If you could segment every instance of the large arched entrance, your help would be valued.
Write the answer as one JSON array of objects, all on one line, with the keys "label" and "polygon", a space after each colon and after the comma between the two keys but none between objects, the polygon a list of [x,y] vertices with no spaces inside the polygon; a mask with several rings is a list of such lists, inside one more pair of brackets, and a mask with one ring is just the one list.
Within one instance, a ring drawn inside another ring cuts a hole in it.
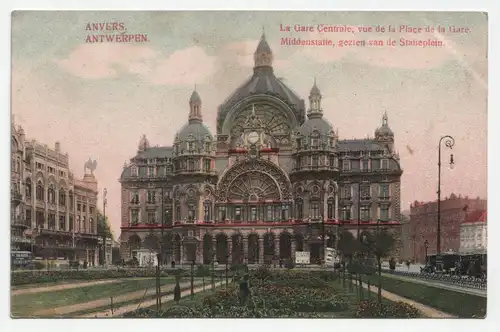
[{"label": "large arched entrance", "polygon": [[285,231],[280,234],[279,239],[279,245],[280,251],[279,249],[280,257],[281,259],[290,260],[292,259],[292,255],[291,242],[292,238],[291,234]]},{"label": "large arched entrance", "polygon": [[295,245],[295,251],[300,251],[298,252],[304,251],[304,236],[300,233],[295,233],[293,237],[294,237]]},{"label": "large arched entrance", "polygon": [[242,235],[238,233],[239,234],[233,234],[231,238],[232,242],[232,264],[242,264],[243,262],[244,252],[243,241],[243,237]]},{"label": "large arched entrance", "polygon": [[235,222],[279,221],[286,220],[290,217],[290,182],[285,172],[271,161],[260,159],[255,159],[250,161],[244,161],[237,163],[231,167],[219,181],[217,185],[216,197],[218,204],[218,209],[217,218],[220,219],[222,214],[228,219]]},{"label": "large arched entrance", "polygon": [[264,264],[272,264],[275,257],[275,237],[274,233],[266,233],[264,236],[264,244],[263,242],[264,248]]},{"label": "large arched entrance", "polygon": [[216,259],[219,264],[224,264],[228,263],[228,244],[227,237],[228,236],[223,233],[219,233],[216,237]]},{"label": "large arched entrance", "polygon": [[259,255],[260,251],[259,244],[259,237],[257,234],[253,233],[248,236],[248,264],[258,264],[259,262]]},{"label": "large arched entrance", "polygon": [[203,264],[208,264],[212,263],[213,257],[213,239],[212,235],[208,234],[205,234],[203,238]]}]

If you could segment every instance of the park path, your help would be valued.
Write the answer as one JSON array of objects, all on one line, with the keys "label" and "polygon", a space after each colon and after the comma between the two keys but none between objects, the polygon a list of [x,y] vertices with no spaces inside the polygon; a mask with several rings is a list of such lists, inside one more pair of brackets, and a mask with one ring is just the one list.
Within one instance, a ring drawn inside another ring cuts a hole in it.
[{"label": "park path", "polygon": [[37,287],[28,288],[13,290],[11,292],[11,296],[14,296],[28,294],[34,294],[44,292],[50,292],[63,290],[91,286],[102,284],[106,284],[119,282],[123,280],[111,279],[109,280],[100,280],[88,282],[77,282],[65,284]]},{"label": "park path", "polygon": [[[382,289],[381,296],[391,301],[396,302],[403,302],[412,306],[416,308],[425,316],[431,318],[456,318],[456,317],[447,313],[442,312],[433,308],[420,303],[401,296],[395,294]],[[371,292],[376,293],[378,292],[378,288],[372,284],[369,289]],[[363,288],[368,289],[368,285],[365,283],[363,283]],[[353,280],[353,284],[357,281]]]},{"label": "park path", "polygon": [[[139,305],[137,303],[120,307],[113,311],[113,314],[111,314],[111,310],[107,310],[99,312],[96,312],[80,316],[77,318],[111,318],[121,316],[126,313],[134,311],[141,307],[144,308],[150,307],[156,305],[156,299],[143,302]],[[170,302],[174,300],[174,295],[170,294],[162,298],[162,303]],[[196,293],[211,289],[211,283],[208,287],[198,287],[193,289],[194,293]],[[181,292],[181,297],[187,296],[191,294],[191,289],[187,289]],[[218,287],[226,283],[223,281],[221,282],[216,282],[214,287]]]},{"label": "park path", "polygon": [[[111,298],[109,297],[99,299],[87,302],[70,305],[54,308],[49,308],[40,310],[34,313],[34,317],[51,317],[65,315],[75,312],[89,310],[95,308],[103,307],[110,304]],[[153,288],[147,288],[113,297],[113,304],[117,304],[128,301],[139,299],[146,296],[153,296],[157,291]],[[168,284],[162,286],[162,292],[172,292],[176,284]],[[185,282],[180,284],[181,289],[190,285],[190,282]],[[202,283],[198,281],[193,284],[198,285]]]},{"label": "park path", "polygon": [[433,281],[423,280],[412,277],[402,276],[384,273],[381,274],[386,277],[424,285],[448,290],[482,297],[487,297],[487,291],[482,289],[477,289],[465,287],[461,287],[456,285],[449,284],[444,282]]}]

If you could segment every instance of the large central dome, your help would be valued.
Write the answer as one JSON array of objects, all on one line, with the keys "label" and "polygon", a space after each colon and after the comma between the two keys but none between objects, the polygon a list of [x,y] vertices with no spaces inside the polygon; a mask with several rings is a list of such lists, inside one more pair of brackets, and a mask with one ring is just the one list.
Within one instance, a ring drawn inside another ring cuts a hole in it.
[{"label": "large central dome", "polygon": [[217,132],[220,133],[224,119],[231,108],[245,98],[253,95],[266,94],[271,95],[280,99],[284,102],[293,110],[299,122],[303,122],[305,105],[303,100],[292,90],[288,87],[278,78],[274,75],[274,71],[272,67],[273,56],[269,45],[266,40],[265,36],[263,33],[254,55],[254,59],[255,63],[253,75],[224,101],[219,107],[218,116]]}]

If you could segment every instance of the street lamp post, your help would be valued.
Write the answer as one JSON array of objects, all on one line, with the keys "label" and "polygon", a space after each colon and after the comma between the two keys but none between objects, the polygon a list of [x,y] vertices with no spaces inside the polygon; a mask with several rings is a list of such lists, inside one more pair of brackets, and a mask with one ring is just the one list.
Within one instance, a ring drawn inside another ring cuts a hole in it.
[{"label": "street lamp post", "polygon": [[159,267],[163,266],[164,256],[163,250],[164,246],[164,214],[165,216],[164,203],[165,198],[164,195],[165,195],[164,191],[164,187],[162,185],[161,190],[161,198],[160,196],[161,202],[161,220],[160,237],[161,235],[160,244],[160,252],[159,257],[160,259],[158,263]]},{"label": "street lamp post", "polygon": [[[437,197],[438,195],[437,202],[437,239],[436,262],[436,266],[438,270],[441,270],[441,203],[441,150],[443,139],[445,143],[445,147],[452,149],[455,143],[455,139],[451,136],[447,135],[440,138],[439,142],[438,151],[438,184]],[[454,164],[453,153],[450,156],[450,167],[453,168]]]},{"label": "street lamp post", "polygon": [[357,236],[359,242],[360,240],[360,227],[361,215],[360,217],[361,209],[361,181],[359,181],[358,184],[358,188],[357,207]]},{"label": "street lamp post", "polygon": [[426,239],[424,243],[425,253],[425,262],[427,266],[428,248],[428,242]]},{"label": "street lamp post", "polygon": [[[103,212],[104,224],[104,228],[106,228],[106,214],[107,196],[107,190],[105,187],[103,190]],[[107,260],[106,254],[107,244],[106,246],[107,239],[105,234],[103,237],[103,260],[104,266],[107,266]],[[106,230],[106,229],[104,231],[104,235]]]}]

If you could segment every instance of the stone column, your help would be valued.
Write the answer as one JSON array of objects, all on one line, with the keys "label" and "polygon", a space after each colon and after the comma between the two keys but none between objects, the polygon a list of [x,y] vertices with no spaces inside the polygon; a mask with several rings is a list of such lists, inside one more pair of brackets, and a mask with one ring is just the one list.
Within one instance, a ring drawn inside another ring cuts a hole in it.
[{"label": "stone column", "polygon": [[180,247],[181,245],[180,256],[180,265],[183,265],[184,263],[184,250],[186,249],[182,241],[181,240]]},{"label": "stone column", "polygon": [[228,258],[228,264],[231,264],[232,262],[232,239],[230,238],[228,238],[227,247],[227,253],[229,257]]},{"label": "stone column", "polygon": [[211,259],[215,261],[217,260],[216,254],[217,250],[217,243],[215,235],[212,239],[212,255]]},{"label": "stone column", "polygon": [[201,264],[203,264],[203,249],[204,251],[203,245],[203,241],[201,240],[202,241],[198,241],[197,246],[197,252],[196,263]]},{"label": "stone column", "polygon": [[263,238],[259,238],[259,264],[263,264],[264,262],[264,240]]},{"label": "stone column", "polygon": [[248,264],[248,237],[247,235],[243,235],[243,257],[245,265],[247,262]]},{"label": "stone column", "polygon": [[274,248],[275,246],[274,254],[279,260],[280,256],[280,241],[279,236],[274,239]]},{"label": "stone column", "polygon": [[291,244],[291,258],[294,263],[295,261],[296,245],[295,239],[293,238],[292,237]]}]

